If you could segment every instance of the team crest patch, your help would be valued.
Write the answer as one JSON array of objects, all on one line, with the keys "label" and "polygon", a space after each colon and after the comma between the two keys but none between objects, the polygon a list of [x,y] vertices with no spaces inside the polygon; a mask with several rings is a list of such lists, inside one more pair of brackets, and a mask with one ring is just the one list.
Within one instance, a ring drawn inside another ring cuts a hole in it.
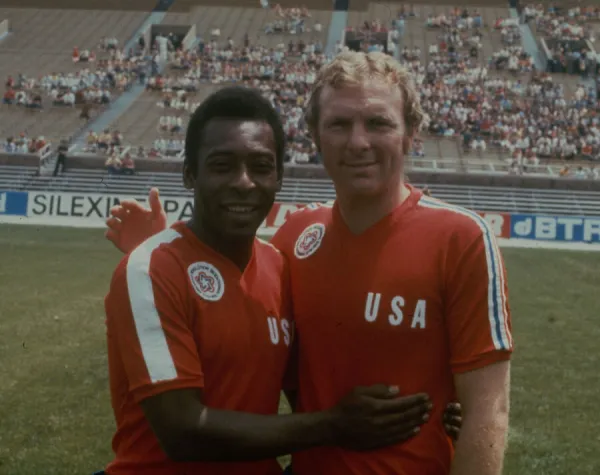
[{"label": "team crest patch", "polygon": [[206,262],[197,262],[192,264],[188,268],[188,273],[193,287],[197,294],[205,300],[213,302],[220,300],[224,293],[224,281],[220,272],[214,265]]},{"label": "team crest patch", "polygon": [[295,255],[299,259],[304,259],[314,254],[320,246],[325,234],[325,227],[322,223],[317,223],[306,228],[299,237],[296,242],[294,251]]}]

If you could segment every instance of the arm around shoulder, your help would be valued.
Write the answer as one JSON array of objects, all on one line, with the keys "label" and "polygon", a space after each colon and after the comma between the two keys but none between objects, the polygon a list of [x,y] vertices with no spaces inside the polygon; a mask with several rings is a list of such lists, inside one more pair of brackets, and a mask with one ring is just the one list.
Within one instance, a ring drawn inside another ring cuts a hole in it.
[{"label": "arm around shoulder", "polygon": [[121,263],[114,275],[106,302],[106,308],[109,336],[118,350],[127,378],[132,398],[140,404],[149,423],[167,455],[175,461],[243,461],[265,459],[316,446],[330,445],[332,437],[331,424],[333,417],[331,412],[282,416],[253,414],[221,410],[204,406],[202,399],[204,384],[203,366],[188,315],[186,291],[187,283],[181,277],[181,270],[167,252],[143,248],[144,244]]}]

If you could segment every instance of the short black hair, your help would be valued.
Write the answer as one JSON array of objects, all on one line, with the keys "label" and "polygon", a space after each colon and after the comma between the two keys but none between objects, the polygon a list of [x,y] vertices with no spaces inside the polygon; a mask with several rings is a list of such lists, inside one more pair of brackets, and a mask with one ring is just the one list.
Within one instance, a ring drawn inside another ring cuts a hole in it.
[{"label": "short black hair", "polygon": [[273,131],[276,147],[276,161],[278,176],[283,177],[283,166],[285,151],[285,134],[280,116],[268,100],[256,89],[237,86],[230,86],[222,88],[208,96],[193,113],[187,128],[185,143],[185,151],[184,166],[196,176],[198,165],[198,152],[202,144],[204,128],[213,119],[250,120],[267,122]]}]

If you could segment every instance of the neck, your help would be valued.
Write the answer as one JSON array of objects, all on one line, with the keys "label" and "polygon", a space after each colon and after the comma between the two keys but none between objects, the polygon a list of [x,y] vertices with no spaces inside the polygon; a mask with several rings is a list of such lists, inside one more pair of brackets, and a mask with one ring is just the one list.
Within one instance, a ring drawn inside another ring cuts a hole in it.
[{"label": "neck", "polygon": [[401,204],[410,194],[410,190],[401,182],[397,189],[393,191],[370,197],[358,196],[348,196],[338,195],[337,200],[340,212],[345,223],[353,234],[361,234],[389,214]]},{"label": "neck", "polygon": [[192,219],[187,224],[188,228],[195,234],[200,241],[232,262],[243,272],[247,266],[251,258],[254,241],[254,236],[250,237],[245,236],[235,237],[226,237],[218,234],[211,231],[201,224],[199,220]]}]

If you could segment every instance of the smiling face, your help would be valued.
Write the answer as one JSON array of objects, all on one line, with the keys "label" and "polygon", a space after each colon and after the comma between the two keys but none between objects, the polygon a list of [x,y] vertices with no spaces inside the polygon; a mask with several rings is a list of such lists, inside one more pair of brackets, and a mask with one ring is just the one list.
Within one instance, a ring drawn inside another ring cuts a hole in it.
[{"label": "smiling face", "polygon": [[281,186],[277,165],[275,137],[268,123],[263,121],[243,120],[213,119],[207,123],[202,132],[201,146],[197,153],[197,172],[195,176],[189,166],[184,169],[185,186],[194,190],[195,199],[194,220],[199,223],[206,232],[224,239],[253,238],[272,207],[275,197]]},{"label": "smiling face", "polygon": [[403,96],[400,89],[382,80],[372,80],[356,85],[351,85],[334,88],[328,85],[322,89],[319,99],[320,114],[316,136],[325,166],[335,185],[338,196],[373,196],[383,193],[402,182],[404,155],[410,146],[411,138],[407,136],[403,113]]}]

